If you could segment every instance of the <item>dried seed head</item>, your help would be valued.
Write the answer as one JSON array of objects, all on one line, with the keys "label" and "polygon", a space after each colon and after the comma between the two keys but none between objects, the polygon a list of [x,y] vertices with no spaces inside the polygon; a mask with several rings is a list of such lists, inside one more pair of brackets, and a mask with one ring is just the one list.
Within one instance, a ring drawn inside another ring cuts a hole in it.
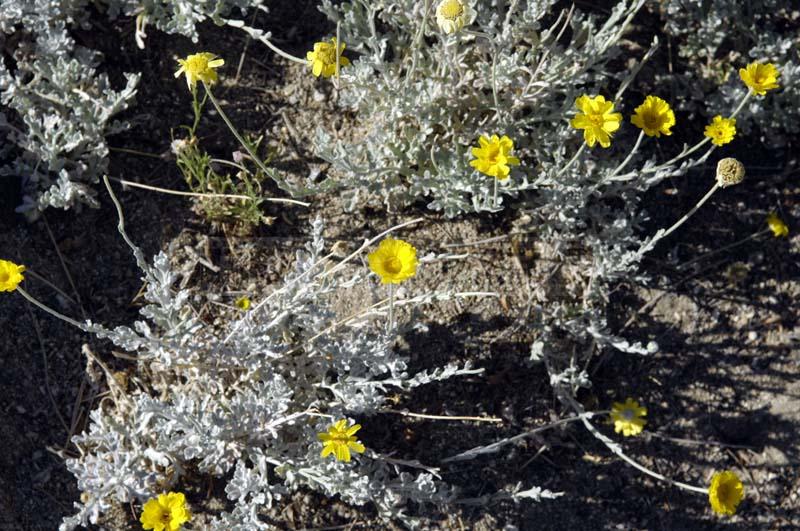
[{"label": "dried seed head", "polygon": [[734,158],[722,158],[718,163],[716,173],[716,179],[718,186],[722,187],[722,188],[738,184],[745,178],[745,170],[744,166],[741,162]]}]

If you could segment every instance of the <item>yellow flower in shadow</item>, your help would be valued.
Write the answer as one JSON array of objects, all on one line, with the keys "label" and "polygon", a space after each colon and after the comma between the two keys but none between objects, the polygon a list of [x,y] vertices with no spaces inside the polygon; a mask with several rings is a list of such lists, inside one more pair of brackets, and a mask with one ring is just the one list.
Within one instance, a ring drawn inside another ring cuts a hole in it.
[{"label": "yellow flower in shadow", "polygon": [[25,270],[25,266],[16,264],[6,260],[0,260],[0,292],[11,292],[16,290],[18,285],[24,280],[24,276],[22,274]]},{"label": "yellow flower in shadow", "polygon": [[644,418],[647,414],[646,408],[640,406],[638,402],[628,397],[624,403],[613,402],[612,409],[610,416],[614,424],[616,433],[622,433],[625,437],[638,435],[643,429],[646,423]]},{"label": "yellow flower in shadow", "polygon": [[180,67],[174,74],[176,78],[185,73],[187,84],[190,90],[194,90],[198,80],[210,86],[216,83],[218,79],[217,73],[215,69],[225,64],[222,58],[216,58],[215,54],[205,52],[190,55],[185,59],[178,59]]},{"label": "yellow flower in shadow", "polygon": [[734,515],[740,503],[744,496],[744,487],[738,476],[733,471],[723,471],[714,474],[708,490],[709,501],[713,511],[718,514],[725,515]]}]

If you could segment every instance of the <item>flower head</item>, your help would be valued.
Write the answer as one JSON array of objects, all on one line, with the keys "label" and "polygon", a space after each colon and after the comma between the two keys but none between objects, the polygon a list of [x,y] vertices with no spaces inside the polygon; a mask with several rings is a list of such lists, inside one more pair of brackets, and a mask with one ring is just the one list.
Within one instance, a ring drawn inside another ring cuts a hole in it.
[{"label": "flower head", "polygon": [[249,297],[243,296],[236,300],[234,304],[239,310],[246,311],[250,309],[251,305],[251,301]]},{"label": "flower head", "polygon": [[186,501],[183,493],[178,493],[171,492],[164,494],[160,494],[157,498],[153,498],[147,501],[144,506],[140,519],[144,530],[165,531],[177,531],[183,523],[188,522],[191,516],[189,511],[186,506]]},{"label": "flower head", "polygon": [[351,450],[362,454],[365,450],[365,446],[358,441],[354,434],[361,429],[361,425],[357,424],[348,427],[348,421],[343,419],[330,426],[327,433],[318,433],[319,440],[323,442],[323,449],[321,453],[321,457],[326,457],[331,454],[339,461],[349,462],[351,458]]},{"label": "flower head", "polygon": [[178,59],[180,67],[174,74],[176,78],[185,73],[188,86],[190,90],[194,89],[198,80],[208,85],[212,85],[217,82],[218,78],[217,73],[214,69],[224,65],[224,60],[216,57],[213,53],[202,52],[190,55],[185,59]]},{"label": "flower head", "polygon": [[519,165],[521,161],[516,157],[508,155],[514,147],[514,143],[509,137],[505,136],[499,137],[495,134],[490,139],[483,135],[479,139],[479,147],[472,147],[472,155],[477,158],[470,161],[470,165],[475,168],[480,172],[501,180],[508,178],[510,171],[509,165]]},{"label": "flower head", "polygon": [[654,136],[659,137],[663,134],[668,136],[672,134],[670,129],[676,122],[674,113],[668,103],[664,100],[656,96],[649,95],[642,104],[635,109],[635,113],[631,118],[631,122],[636,126],[642,129],[646,135],[650,137]]},{"label": "flower head", "polygon": [[716,115],[713,119],[711,123],[705,127],[704,135],[709,138],[714,145],[721,146],[726,144],[732,141],[736,133],[736,118],[724,118],[720,115]]},{"label": "flower head", "polygon": [[780,75],[780,71],[771,63],[764,63],[754,62],[747,65],[747,67],[739,69],[740,78],[753,93],[763,96],[767,91],[779,88],[777,80]]},{"label": "flower head", "polygon": [[619,129],[622,118],[622,114],[613,112],[614,103],[605,99],[602,95],[591,97],[586,94],[576,98],[575,105],[580,111],[569,123],[575,128],[584,130],[584,138],[589,147],[593,147],[597,141],[604,148],[610,147],[611,134]]},{"label": "flower head", "polygon": [[610,416],[614,423],[616,434],[621,432],[625,437],[638,435],[643,429],[646,423],[644,418],[647,414],[646,408],[640,406],[638,402],[628,397],[624,403],[613,402]]},{"label": "flower head", "polygon": [[12,262],[0,259],[0,292],[10,292],[15,291],[20,282],[22,282],[24,278],[22,274],[25,270],[25,266],[19,265]]},{"label": "flower head", "polygon": [[306,56],[314,76],[328,78],[338,74],[338,70],[342,67],[350,65],[349,59],[341,55],[345,48],[345,43],[339,44],[338,51],[338,69],[337,66],[337,42],[335,36],[330,43],[326,42],[317,42],[314,44],[313,51],[309,51]]},{"label": "flower head", "polygon": [[391,283],[392,284],[399,283],[415,275],[418,262],[416,256],[416,249],[406,241],[390,238],[382,240],[377,249],[368,255],[369,268],[380,277],[383,284]]},{"label": "flower head", "polygon": [[773,212],[768,215],[766,219],[769,228],[772,232],[775,237],[784,237],[788,236],[789,232],[788,226]]},{"label": "flower head", "polygon": [[743,164],[735,158],[729,157],[719,160],[716,171],[716,179],[718,186],[723,188],[738,184],[743,181],[745,174],[745,169]]},{"label": "flower head", "polygon": [[709,501],[714,512],[724,515],[733,515],[742,499],[744,495],[744,490],[743,485],[738,476],[733,471],[724,471],[715,473],[712,478],[708,491]]},{"label": "flower head", "polygon": [[436,21],[440,29],[446,34],[452,34],[460,31],[463,27],[472,23],[476,17],[476,13],[468,0],[442,0],[438,5],[436,9]]}]

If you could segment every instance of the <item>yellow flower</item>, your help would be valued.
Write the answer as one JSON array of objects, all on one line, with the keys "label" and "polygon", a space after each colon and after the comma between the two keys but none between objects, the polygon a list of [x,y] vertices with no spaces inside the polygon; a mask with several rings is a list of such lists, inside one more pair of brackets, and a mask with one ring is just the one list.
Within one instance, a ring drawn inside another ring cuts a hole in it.
[{"label": "yellow flower", "polygon": [[789,233],[788,226],[778,217],[776,213],[770,213],[766,219],[768,226],[776,238],[779,237],[786,237]]},{"label": "yellow flower", "polygon": [[243,311],[248,311],[251,306],[251,301],[249,297],[243,296],[236,300],[234,304],[237,308]]},{"label": "yellow flower", "polygon": [[218,79],[217,73],[214,69],[224,65],[224,60],[220,58],[215,58],[215,54],[205,52],[190,55],[185,59],[179,59],[180,69],[174,73],[176,78],[185,73],[188,86],[190,90],[194,89],[198,80],[208,85],[213,85]]},{"label": "yellow flower", "polygon": [[[313,76],[321,76],[328,78],[337,74],[336,57],[337,50],[336,46],[337,44],[335,36],[330,43],[324,42],[316,42],[312,51],[307,52],[306,56],[312,69]],[[339,44],[339,68],[350,65],[349,59],[341,55],[345,48],[345,43]]]},{"label": "yellow flower", "polygon": [[470,161],[470,165],[482,173],[496,178],[502,180],[508,178],[510,171],[509,165],[519,165],[521,161],[516,157],[508,155],[514,147],[513,141],[505,135],[501,137],[494,135],[490,138],[482,135],[479,139],[479,147],[472,147],[472,155],[477,158]]},{"label": "yellow flower", "polygon": [[323,442],[323,449],[321,453],[321,457],[326,457],[331,454],[339,461],[349,462],[351,458],[350,449],[360,454],[365,451],[364,445],[360,443],[354,435],[357,431],[361,429],[361,425],[357,424],[347,427],[348,421],[343,419],[330,426],[327,433],[318,433],[319,440]]},{"label": "yellow flower", "polygon": [[744,495],[744,490],[743,485],[738,476],[733,471],[724,471],[715,473],[712,478],[710,486],[708,490],[709,501],[714,512],[724,515],[731,515],[735,514],[736,510]]},{"label": "yellow flower", "polygon": [[584,138],[589,147],[593,147],[597,141],[604,148],[610,147],[611,134],[619,129],[623,116],[619,113],[613,113],[614,103],[606,100],[601,94],[593,98],[587,95],[582,95],[576,99],[575,104],[580,111],[569,123],[575,128],[584,130]]},{"label": "yellow flower", "polygon": [[145,530],[164,531],[177,531],[183,523],[188,522],[191,516],[189,511],[186,506],[186,501],[183,493],[178,493],[170,492],[166,494],[161,494],[156,498],[148,500],[144,505],[140,520]]},{"label": "yellow flower", "polygon": [[19,265],[12,262],[0,259],[0,292],[10,292],[15,291],[20,282],[22,282],[24,278],[22,274],[25,270],[25,266]]},{"label": "yellow flower", "polygon": [[715,116],[710,124],[706,126],[704,133],[706,137],[710,138],[712,143],[718,146],[724,145],[732,141],[736,133],[736,118],[724,118],[720,115]]},{"label": "yellow flower", "polygon": [[616,434],[621,432],[625,437],[638,435],[642,431],[647,421],[643,417],[647,415],[647,411],[645,407],[640,407],[639,403],[628,397],[624,403],[614,402],[612,406],[611,419],[613,420]]},{"label": "yellow flower", "polygon": [[465,26],[471,24],[477,15],[475,11],[467,0],[442,0],[437,7],[436,12],[436,21],[439,27],[444,33],[449,35],[459,31]]},{"label": "yellow flower", "polygon": [[631,118],[631,122],[636,126],[642,129],[646,135],[650,137],[654,136],[659,137],[663,134],[667,136],[672,134],[670,129],[676,122],[674,113],[666,101],[656,96],[649,95],[642,104],[635,109],[635,113]]},{"label": "yellow flower", "polygon": [[399,283],[415,275],[417,266],[416,249],[408,243],[402,240],[387,238],[382,241],[374,252],[368,254],[368,261],[370,269],[380,277],[383,284],[391,283],[392,284]]},{"label": "yellow flower", "polygon": [[758,95],[765,95],[767,91],[779,88],[779,84],[777,83],[777,79],[780,75],[779,70],[771,63],[764,63],[755,62],[748,64],[746,68],[740,68],[739,73],[742,80],[750,89],[754,93]]}]

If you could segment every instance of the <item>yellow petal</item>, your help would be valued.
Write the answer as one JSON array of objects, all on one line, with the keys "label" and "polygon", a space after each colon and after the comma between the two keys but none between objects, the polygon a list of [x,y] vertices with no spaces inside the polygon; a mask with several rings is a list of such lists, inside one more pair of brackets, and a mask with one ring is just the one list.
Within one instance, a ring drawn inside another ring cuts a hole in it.
[{"label": "yellow petal", "polygon": [[348,444],[349,448],[358,453],[364,453],[365,449],[365,446],[360,443],[356,442],[351,442],[349,443]]}]

